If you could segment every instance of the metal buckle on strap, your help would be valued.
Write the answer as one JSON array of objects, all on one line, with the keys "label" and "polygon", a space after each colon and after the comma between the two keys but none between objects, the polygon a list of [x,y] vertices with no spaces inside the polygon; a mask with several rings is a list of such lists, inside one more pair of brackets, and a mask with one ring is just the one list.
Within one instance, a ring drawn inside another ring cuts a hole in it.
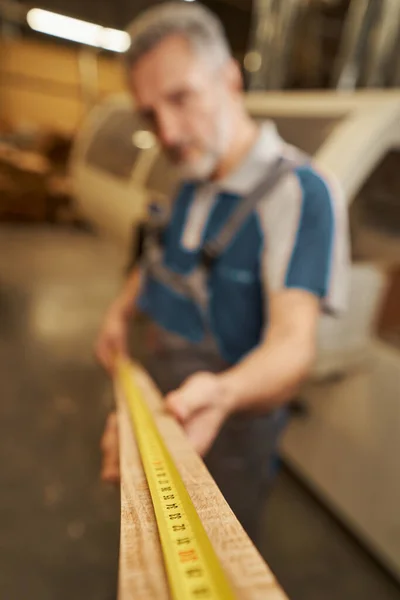
[{"label": "metal buckle on strap", "polygon": [[145,227],[145,234],[148,240],[149,238],[153,244],[155,242],[158,246],[162,247],[164,244],[164,235],[166,228],[164,223],[160,222],[157,223],[153,222],[151,223],[147,223]]},{"label": "metal buckle on strap", "polygon": [[156,242],[159,246],[163,246],[164,241],[163,237],[167,226],[168,221],[165,213],[162,208],[158,204],[154,203],[150,203],[148,207],[148,211],[149,213],[148,218],[145,222],[145,234],[151,238],[153,242]]}]

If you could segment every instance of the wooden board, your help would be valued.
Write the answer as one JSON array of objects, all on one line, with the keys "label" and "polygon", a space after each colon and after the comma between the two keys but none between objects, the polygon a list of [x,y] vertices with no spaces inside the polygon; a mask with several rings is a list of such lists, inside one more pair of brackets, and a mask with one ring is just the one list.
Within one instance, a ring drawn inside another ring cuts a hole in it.
[{"label": "wooden board", "polygon": [[[180,426],[163,411],[160,394],[148,376],[139,367],[135,367],[135,376],[152,410],[161,433],[176,463],[193,502],[221,562],[236,591],[238,600],[282,600],[286,598],[269,569],[249,539],[229,507],[199,456],[192,450]],[[170,600],[151,499],[132,430],[128,409],[121,391],[116,389],[120,435],[121,467],[121,526],[119,592],[119,600]]]}]

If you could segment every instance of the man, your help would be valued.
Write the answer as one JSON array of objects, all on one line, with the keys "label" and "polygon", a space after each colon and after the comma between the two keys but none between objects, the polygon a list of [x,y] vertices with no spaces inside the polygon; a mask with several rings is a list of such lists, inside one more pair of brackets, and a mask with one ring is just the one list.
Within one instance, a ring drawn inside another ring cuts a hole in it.
[{"label": "man", "polygon": [[[166,408],[181,422],[193,446],[201,454],[239,520],[255,541],[277,441],[286,417],[286,405],[310,371],[315,356],[315,335],[321,309],[333,313],[343,309],[347,260],[347,230],[345,206],[339,190],[335,190],[298,150],[285,144],[270,121],[260,126],[248,116],[244,106],[240,68],[232,58],[220,22],[201,5],[167,3],[147,11],[134,22],[130,30],[132,42],[126,57],[129,85],[137,108],[156,135],[162,147],[179,170],[183,180],[164,230],[149,229],[142,253],[125,286],[108,311],[97,342],[97,357],[111,371],[116,351],[127,352],[128,323],[136,314],[146,315],[141,342],[133,348],[165,395]],[[111,415],[103,440],[103,479],[111,481],[119,477],[116,421]]]}]

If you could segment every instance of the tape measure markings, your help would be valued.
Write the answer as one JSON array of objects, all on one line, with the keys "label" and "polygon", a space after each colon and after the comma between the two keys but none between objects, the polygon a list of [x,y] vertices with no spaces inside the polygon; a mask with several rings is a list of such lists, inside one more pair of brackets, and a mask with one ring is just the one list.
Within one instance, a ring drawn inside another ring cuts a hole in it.
[{"label": "tape measure markings", "polygon": [[157,428],[155,421],[139,387],[134,380],[132,365],[127,359],[118,359],[117,376],[127,402],[152,499],[171,593],[174,600],[234,600],[235,596],[190,497],[177,468]]}]

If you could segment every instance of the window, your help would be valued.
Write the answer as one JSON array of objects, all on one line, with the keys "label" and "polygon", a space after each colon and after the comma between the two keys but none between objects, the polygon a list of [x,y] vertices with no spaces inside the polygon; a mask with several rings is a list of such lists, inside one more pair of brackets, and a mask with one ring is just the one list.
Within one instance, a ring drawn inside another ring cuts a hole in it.
[{"label": "window", "polygon": [[135,146],[132,140],[133,133],[141,127],[139,118],[128,108],[124,109],[119,108],[111,113],[101,125],[99,130],[95,132],[92,140],[87,150],[86,157],[87,164],[115,176],[128,179],[130,176],[135,162],[139,154],[142,150]]},{"label": "window", "polygon": [[160,150],[153,165],[147,181],[146,186],[149,190],[163,196],[170,196],[177,184],[177,175],[164,153]]}]

